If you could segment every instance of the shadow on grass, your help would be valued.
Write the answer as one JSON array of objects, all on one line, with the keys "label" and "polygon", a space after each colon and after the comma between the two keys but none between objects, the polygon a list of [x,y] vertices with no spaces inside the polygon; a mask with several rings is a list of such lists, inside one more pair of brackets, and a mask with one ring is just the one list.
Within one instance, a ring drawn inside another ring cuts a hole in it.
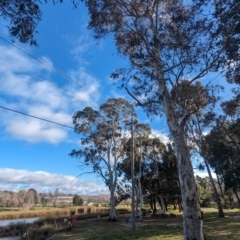
[{"label": "shadow on grass", "polygon": [[235,215],[231,216],[227,214],[226,213],[224,218],[218,218],[218,213],[206,213],[204,219],[204,231],[208,237],[207,240],[230,240],[228,239],[239,240],[240,238],[240,219],[235,217]]},{"label": "shadow on grass", "polygon": [[144,222],[144,224],[138,224],[136,230],[132,230],[130,226],[124,226],[126,220],[120,219],[115,222],[110,222],[105,219],[101,219],[101,221],[91,220],[79,221],[77,226],[72,232],[68,232],[58,234],[53,240],[59,240],[66,239],[77,240],[81,239],[108,240],[108,239],[115,240],[141,240],[145,239],[154,240],[164,239],[169,240],[182,240],[182,235],[181,218],[178,218],[177,221],[179,226],[176,228],[168,229],[166,225],[172,219],[164,219],[165,223],[157,221],[161,219],[157,219],[156,221],[148,222]]},{"label": "shadow on grass", "polygon": [[[131,230],[131,227],[122,225],[126,223],[124,219],[119,219],[115,222],[111,222],[107,221],[107,218],[95,219],[78,221],[77,227],[70,232],[65,232],[57,234],[53,239],[54,240],[98,240],[169,240],[182,240],[183,238],[182,220],[179,216],[179,218],[171,219],[168,218],[164,219],[146,219],[142,222],[147,225],[138,226],[136,230]],[[207,240],[230,240],[228,239],[239,240],[240,238],[240,219],[232,216],[227,216],[224,218],[219,218],[217,213],[206,212],[204,215],[204,232]],[[171,220],[178,224],[178,228],[167,228],[167,223],[171,223]]]}]

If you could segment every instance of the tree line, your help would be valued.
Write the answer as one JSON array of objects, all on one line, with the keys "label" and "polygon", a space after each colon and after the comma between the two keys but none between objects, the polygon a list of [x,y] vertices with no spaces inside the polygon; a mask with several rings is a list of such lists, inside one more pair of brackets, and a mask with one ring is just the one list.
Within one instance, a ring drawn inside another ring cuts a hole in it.
[{"label": "tree line", "polygon": [[[142,211],[142,199],[156,213],[158,203],[165,214],[169,206],[177,208],[181,211],[183,206],[178,171],[177,160],[171,135],[168,143],[164,143],[158,136],[154,136],[149,125],[138,122],[136,114],[132,105],[124,99],[111,99],[100,106],[98,111],[88,107],[75,113],[73,117],[76,132],[82,135],[81,141],[82,147],[71,152],[70,156],[79,158],[79,167],[83,169],[87,166],[90,170],[82,174],[94,173],[100,176],[109,188],[110,193],[111,219],[115,219],[115,206],[122,201],[131,197],[131,158],[134,151],[134,190],[136,194],[136,211]],[[240,139],[239,118],[231,118],[231,121],[221,115],[217,116],[212,110],[218,100],[216,95],[212,96],[199,82],[188,90],[185,80],[182,84],[184,89],[184,100],[199,91],[205,92],[198,100],[198,104],[206,104],[205,111],[197,111],[192,115],[188,125],[188,130],[185,132],[192,159],[197,157],[196,166],[198,170],[208,169],[209,176],[204,178],[196,176],[195,180],[198,191],[198,201],[201,207],[217,203],[219,210],[219,218],[224,216],[223,208],[230,208],[234,206],[234,197],[240,205],[238,194],[239,190],[239,146]],[[134,145],[132,149],[130,128],[134,126]],[[212,175],[213,170],[216,175],[216,180]],[[208,129],[208,134],[203,132]],[[173,92],[172,98],[176,97]],[[221,105],[225,107],[226,102]]]},{"label": "tree line", "polygon": [[[10,191],[0,191],[0,206],[2,209],[7,208],[15,208],[24,209],[24,208],[28,209],[37,205],[45,207],[43,206],[54,206],[75,205],[79,206],[83,205],[83,199],[86,199],[86,201],[96,200],[100,201],[101,199],[104,203],[103,198],[91,196],[86,196],[82,197],[76,194],[75,195],[71,194],[66,194],[60,193],[58,188],[52,193],[51,191],[40,193],[36,192],[38,191],[33,188],[28,189],[30,190]],[[106,197],[105,200],[106,202]]]}]

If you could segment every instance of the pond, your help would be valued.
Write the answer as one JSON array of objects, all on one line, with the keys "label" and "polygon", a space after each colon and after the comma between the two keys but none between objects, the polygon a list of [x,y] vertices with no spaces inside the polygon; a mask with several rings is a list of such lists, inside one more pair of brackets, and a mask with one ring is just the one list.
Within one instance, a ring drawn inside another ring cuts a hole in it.
[{"label": "pond", "polygon": [[26,224],[29,223],[29,224],[33,223],[39,219],[40,218],[22,218],[20,219],[16,219],[4,220],[0,220],[0,227],[4,227],[12,224],[18,224],[22,223]]}]

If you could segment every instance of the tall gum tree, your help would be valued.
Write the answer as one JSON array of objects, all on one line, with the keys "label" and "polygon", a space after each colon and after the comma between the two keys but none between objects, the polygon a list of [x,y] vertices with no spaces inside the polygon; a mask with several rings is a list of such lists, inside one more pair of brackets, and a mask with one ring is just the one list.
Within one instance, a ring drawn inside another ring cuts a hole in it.
[{"label": "tall gum tree", "polygon": [[[130,124],[131,118],[135,118],[136,116],[133,105],[121,98],[115,99],[110,97],[107,102],[101,105],[99,111],[96,111],[89,107],[87,107],[81,111],[76,112],[73,117],[73,121],[75,132],[81,134],[82,138],[81,139],[82,148],[78,150],[73,150],[69,155],[80,159],[80,167],[84,168],[87,167],[91,169],[91,173],[94,173],[101,177],[109,189],[110,195],[110,213],[109,220],[114,220],[116,216],[115,209],[115,195],[118,179],[117,164],[125,157],[124,144],[129,133]],[[88,171],[83,173],[89,173]]]},{"label": "tall gum tree", "polygon": [[90,17],[89,28],[93,29],[96,38],[100,38],[104,37],[108,34],[112,34],[114,37],[115,44],[120,54],[129,58],[129,69],[118,69],[112,75],[113,78],[119,80],[121,87],[125,88],[130,95],[135,99],[138,105],[143,107],[149,115],[159,115],[164,114],[174,142],[174,148],[178,163],[178,171],[183,207],[183,214],[184,238],[187,240],[203,240],[203,225],[191,160],[184,130],[186,123],[193,112],[186,111],[180,119],[177,115],[178,105],[171,97],[170,93],[174,86],[177,93],[179,83],[187,76],[191,76],[189,85],[205,76],[210,71],[217,71],[227,38],[220,41],[218,37],[213,38],[213,33],[216,33],[216,27],[211,16],[211,9],[207,9],[200,4],[194,4],[179,0],[164,1],[160,0],[90,0],[85,2],[89,10]]},{"label": "tall gum tree", "polygon": [[[138,153],[139,157],[138,158],[139,162],[137,178],[138,182],[138,190],[139,194],[137,194],[137,195],[139,199],[139,210],[140,220],[142,220],[142,214],[143,198],[141,181],[142,169],[142,164],[143,154],[142,150],[143,146],[142,146],[144,141],[149,135],[151,132],[150,126],[145,124],[137,123],[139,124],[135,124],[135,132],[134,136],[135,138],[135,142],[137,142],[138,147],[139,151]],[[138,210],[138,209],[136,206],[136,210]],[[136,202],[138,203],[138,201]],[[138,204],[136,205],[138,206]]]}]

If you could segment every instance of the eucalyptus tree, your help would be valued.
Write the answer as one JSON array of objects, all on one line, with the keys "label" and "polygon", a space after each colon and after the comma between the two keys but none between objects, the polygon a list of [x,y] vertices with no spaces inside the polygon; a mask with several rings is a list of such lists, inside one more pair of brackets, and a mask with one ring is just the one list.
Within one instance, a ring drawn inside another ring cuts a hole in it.
[{"label": "eucalyptus tree", "polygon": [[196,178],[197,185],[199,194],[199,201],[202,207],[208,207],[210,204],[214,199],[212,189],[212,183],[210,182],[208,177],[202,178],[197,175]]},{"label": "eucalyptus tree", "polygon": [[[165,114],[168,126],[174,141],[174,147],[178,162],[178,167],[184,213],[184,235],[185,239],[203,239],[203,232],[202,228],[203,224],[190,157],[189,151],[184,131],[187,121],[193,112],[183,111],[181,119],[177,117],[177,112],[179,108],[175,101],[171,99],[170,91],[174,88],[177,93],[179,83],[187,76],[191,76],[189,85],[205,76],[210,71],[214,71],[218,70],[221,57],[223,53],[223,41],[219,42],[219,38],[213,35],[216,29],[212,17],[208,15],[208,10],[204,5],[178,0],[163,1],[157,0],[146,0],[142,1],[134,0],[118,0],[114,1],[108,0],[96,0],[92,1],[86,1],[89,11],[90,17],[89,28],[93,29],[96,38],[100,38],[104,37],[108,34],[112,34],[119,53],[125,56],[129,59],[129,69],[119,69],[112,74],[112,77],[121,81],[120,85],[135,99],[139,106],[143,106],[150,116],[151,114],[158,115]],[[225,41],[228,36],[225,36]]]},{"label": "eucalyptus tree", "polygon": [[179,211],[180,213],[182,210],[182,202],[181,198],[180,185],[178,177],[177,161],[172,144],[168,143],[166,146],[165,150],[162,154],[162,158],[160,168],[160,174],[165,181],[165,187],[163,187],[163,192],[165,196],[166,208],[167,210],[168,203],[173,204],[176,209],[176,204],[178,205]]},{"label": "eucalyptus tree", "polygon": [[176,157],[173,150],[171,143],[166,144],[162,143],[159,139],[155,137],[151,139],[151,143],[149,146],[148,150],[145,150],[149,164],[149,168],[151,169],[147,171],[151,174],[152,182],[155,183],[155,187],[153,184],[151,190],[154,194],[162,209],[162,213],[166,213],[168,204],[172,204],[175,205],[177,199],[178,206],[181,211],[181,205],[180,187],[178,177],[177,164]]},{"label": "eucalyptus tree", "polygon": [[166,214],[166,209],[165,204],[163,199],[162,190],[162,182],[160,174],[160,170],[159,168],[160,162],[162,158],[163,151],[165,150],[165,145],[157,138],[152,138],[147,150],[147,157],[151,162],[151,163],[155,169],[155,173],[157,181],[158,187],[158,197],[160,200],[160,204],[162,211],[162,213]]},{"label": "eucalyptus tree", "polygon": [[142,211],[143,199],[142,192],[141,179],[141,175],[143,152],[143,146],[142,146],[151,133],[151,129],[149,125],[139,123],[135,125],[135,131],[134,138],[136,138],[136,140],[139,150],[139,160],[138,177],[138,181],[139,199],[140,203],[139,210],[140,219],[142,219]]},{"label": "eucalyptus tree", "polygon": [[[181,203],[180,190],[179,183],[177,175],[177,161],[170,144],[166,145],[157,138],[148,133],[143,137],[143,135],[139,136],[136,128],[135,131],[135,136],[136,134],[135,143],[135,173],[137,180],[140,180],[140,184],[134,188],[137,190],[140,190],[139,186],[141,187],[143,199],[148,199],[154,214],[156,211],[156,202],[158,201],[164,214],[167,210],[167,204],[173,204],[177,201],[180,207]],[[127,194],[129,188],[127,187],[129,182],[131,181],[130,162],[131,154],[130,141],[126,141],[126,158],[118,165],[119,171],[123,174],[122,182],[121,182],[125,189],[126,189],[125,194]],[[142,152],[138,151],[138,147],[142,147]],[[140,127],[136,123],[137,128]],[[141,197],[138,199],[141,200]]]},{"label": "eucalyptus tree", "polygon": [[208,113],[200,115],[195,115],[191,117],[190,126],[191,130],[189,135],[191,135],[191,139],[195,145],[195,149],[194,150],[198,152],[203,159],[204,164],[203,169],[206,167],[211,185],[213,190],[214,196],[214,200],[216,201],[218,208],[218,213],[220,218],[224,217],[224,213],[223,208],[219,194],[217,190],[216,183],[213,178],[209,162],[210,162],[211,153],[209,150],[209,146],[212,143],[208,143],[206,140],[204,132],[205,129],[209,128],[209,123],[214,120],[216,114],[209,112]]},{"label": "eucalyptus tree", "polygon": [[[149,136],[151,132],[150,126],[146,124],[135,122],[133,128],[134,136],[134,142],[133,149],[132,148],[132,143],[131,139],[128,139],[125,143],[124,150],[125,148],[126,155],[125,160],[118,164],[118,168],[121,173],[123,176],[122,182],[119,186],[122,191],[123,189],[122,194],[124,191],[126,196],[128,195],[129,188],[128,183],[132,181],[131,176],[131,166],[130,166],[132,159],[131,160],[132,154],[134,150],[134,180],[135,178],[133,190],[136,192],[137,202],[136,206],[136,210],[137,212],[139,208],[139,214],[141,219],[142,215],[142,185],[141,187],[142,181],[142,168],[144,151],[144,147]],[[126,185],[122,188],[121,185]],[[125,191],[124,190],[125,187]]]},{"label": "eucalyptus tree", "polygon": [[[240,11],[240,2],[237,0],[223,0],[225,1],[220,0],[211,2],[206,0],[196,0],[212,6],[213,12],[213,18],[217,20],[215,21],[216,27],[216,34],[222,36],[222,38],[218,38],[219,44],[224,46],[225,54],[222,59],[224,64],[227,69],[226,78],[229,83],[234,83],[238,85],[240,84],[240,56],[239,52],[240,48],[240,21],[239,17]],[[235,90],[236,96],[239,102],[240,93],[239,88]]]},{"label": "eucalyptus tree", "polygon": [[129,102],[121,98],[115,99],[110,97],[107,102],[101,105],[98,111],[94,110],[90,107],[87,107],[80,111],[77,111],[73,116],[73,121],[75,132],[81,134],[81,140],[82,148],[71,151],[70,156],[80,158],[80,167],[87,167],[91,169],[91,173],[94,173],[101,177],[110,190],[110,214],[109,219],[111,220],[115,219],[115,198],[114,196],[117,184],[118,178],[117,164],[125,158],[124,143],[128,136],[131,118],[136,118],[135,110]]},{"label": "eucalyptus tree", "polygon": [[25,201],[28,205],[32,205],[38,203],[39,200],[37,191],[35,189],[31,188],[27,191],[27,192],[25,196]]},{"label": "eucalyptus tree", "polygon": [[232,99],[225,101],[222,105],[224,112],[229,115],[234,116],[237,112],[239,115],[240,105],[240,53],[239,55],[240,47],[240,17],[239,19],[240,11],[240,2],[237,0],[221,0],[215,1],[199,0],[195,1],[206,4],[206,6],[211,7],[212,11],[212,15],[215,20],[214,22],[216,30],[215,37],[218,38],[219,46],[223,46],[224,53],[225,53],[222,57],[222,65],[226,71],[224,71],[227,82],[234,85],[232,89],[234,96]]},{"label": "eucalyptus tree", "polygon": [[235,127],[239,128],[239,122],[235,123],[231,123],[225,120],[225,118],[219,118],[217,124],[206,137],[206,140],[208,144],[208,150],[210,154],[209,162],[212,168],[214,168],[217,175],[219,175],[222,180],[224,184],[225,189],[232,189],[236,196],[240,204],[239,196],[237,192],[240,188],[240,183],[239,185],[240,177],[240,156],[239,158],[240,152],[239,144],[240,140],[240,136],[236,130]]}]

